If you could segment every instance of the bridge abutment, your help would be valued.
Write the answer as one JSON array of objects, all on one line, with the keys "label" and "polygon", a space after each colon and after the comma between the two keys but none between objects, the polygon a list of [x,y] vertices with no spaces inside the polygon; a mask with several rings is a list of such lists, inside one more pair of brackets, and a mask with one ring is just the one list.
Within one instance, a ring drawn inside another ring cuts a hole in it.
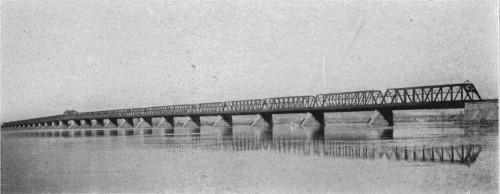
[{"label": "bridge abutment", "polygon": [[471,124],[489,124],[498,123],[498,101],[486,101],[484,102],[475,102],[465,103],[464,118],[464,123]]},{"label": "bridge abutment", "polygon": [[393,110],[391,109],[377,109],[379,110],[375,110],[375,112],[368,121],[367,123],[369,127],[391,126],[394,126],[393,115]]},{"label": "bridge abutment", "polygon": [[232,115],[218,115],[216,120],[213,126],[214,127],[232,127],[233,125],[232,119]]},{"label": "bridge abutment", "polygon": [[262,114],[257,114],[257,118],[255,119],[251,125],[251,126],[256,127],[260,127],[273,126],[273,122],[272,115],[271,113],[260,113]]}]

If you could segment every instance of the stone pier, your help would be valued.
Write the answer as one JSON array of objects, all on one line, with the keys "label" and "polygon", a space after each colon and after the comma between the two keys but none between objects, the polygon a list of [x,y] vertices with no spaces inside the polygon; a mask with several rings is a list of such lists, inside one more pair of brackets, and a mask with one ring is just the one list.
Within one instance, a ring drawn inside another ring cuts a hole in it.
[{"label": "stone pier", "polygon": [[262,114],[257,114],[257,118],[252,122],[251,126],[256,127],[260,127],[273,126],[273,123],[272,114],[268,113],[260,113]]}]

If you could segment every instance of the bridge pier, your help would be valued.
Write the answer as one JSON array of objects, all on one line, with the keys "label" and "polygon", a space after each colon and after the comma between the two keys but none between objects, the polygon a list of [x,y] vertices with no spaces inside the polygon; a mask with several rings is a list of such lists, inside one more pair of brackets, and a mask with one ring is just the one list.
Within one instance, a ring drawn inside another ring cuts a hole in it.
[{"label": "bridge pier", "polygon": [[166,134],[173,134],[174,132],[174,117],[161,117],[161,119],[157,126],[155,127],[161,129]]},{"label": "bridge pier", "polygon": [[136,123],[134,129],[134,134],[140,135],[147,134],[152,134],[152,118],[150,117],[139,117],[141,118],[133,119],[137,121],[137,125]]},{"label": "bridge pier", "polygon": [[67,129],[68,127],[68,121],[61,120],[60,122],[59,120],[59,124],[56,129]]},{"label": "bridge pier", "polygon": [[[123,119],[118,119],[119,126],[118,124],[118,130],[116,131],[116,135],[124,135],[122,136],[133,135],[134,133],[134,119],[132,118],[121,118]],[[110,135],[115,135],[113,131],[113,134],[110,133]]]},{"label": "bridge pier", "polygon": [[141,117],[140,119],[139,117],[139,121],[138,124],[134,127],[137,128],[152,128],[153,124],[152,123],[152,118],[150,117]]},{"label": "bridge pier", "polygon": [[42,123],[37,123],[36,125],[36,129],[41,129],[43,127]]},{"label": "bridge pier", "polygon": [[182,127],[191,128],[200,128],[201,124],[200,123],[200,117],[198,116],[188,116],[188,117],[182,126]]},{"label": "bridge pier", "polygon": [[255,119],[251,125],[253,127],[258,127],[273,126],[273,122],[272,115],[271,113],[260,113],[262,114],[257,114],[257,118]]},{"label": "bridge pier", "polygon": [[317,111],[313,112],[309,112],[307,113],[307,117],[302,121],[301,125],[304,126],[318,126],[325,125],[324,117],[324,113],[322,112]]},{"label": "bridge pier", "polygon": [[41,129],[49,129],[50,127],[49,123],[47,122],[45,122]]},{"label": "bridge pier", "polygon": [[119,123],[118,128],[123,129],[130,128],[134,128],[134,125],[133,118],[121,118],[123,119],[119,119],[118,121],[120,124]]},{"label": "bridge pier", "polygon": [[70,120],[69,122],[69,126],[68,129],[76,129],[80,128],[79,123],[78,125],[78,121],[74,120]]},{"label": "bridge pier", "polygon": [[118,126],[118,120],[115,118],[110,118],[108,119],[104,119],[104,121],[102,121],[106,124],[102,127],[105,128],[117,128]]},{"label": "bridge pier", "polygon": [[27,130],[31,130],[32,126],[32,124],[28,124],[26,128]]},{"label": "bridge pier", "polygon": [[379,109],[375,111],[375,112],[368,121],[367,123],[369,127],[382,126],[394,126],[393,115],[393,110],[391,109]]},{"label": "bridge pier", "polygon": [[82,119],[84,120],[80,120],[80,129],[86,129],[91,127],[92,123],[91,119]]},{"label": "bridge pier", "polygon": [[233,125],[232,119],[232,115],[218,115],[216,120],[213,126],[214,127],[232,127]]},{"label": "bridge pier", "polygon": [[51,129],[56,129],[58,125],[59,124],[55,121],[52,121],[51,124],[52,125],[48,128]]},{"label": "bridge pier", "polygon": [[92,124],[90,128],[94,129],[98,129],[103,128],[104,124],[104,120],[102,119],[92,119]]}]

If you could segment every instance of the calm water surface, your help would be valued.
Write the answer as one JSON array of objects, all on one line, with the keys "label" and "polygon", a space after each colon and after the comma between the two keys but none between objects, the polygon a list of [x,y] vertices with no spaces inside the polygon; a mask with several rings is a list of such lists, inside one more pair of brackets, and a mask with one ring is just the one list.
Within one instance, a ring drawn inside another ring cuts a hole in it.
[{"label": "calm water surface", "polygon": [[257,128],[246,126],[236,126],[232,128],[220,128],[202,127],[199,133],[188,133],[193,131],[176,127],[174,135],[103,136],[99,137],[25,137],[9,132],[2,132],[1,176],[3,193],[111,192],[228,193],[291,193],[430,193],[498,193],[498,154],[498,126],[488,127],[459,127],[443,124],[420,123],[396,125],[393,130],[368,128],[357,125],[329,125],[322,127],[276,126],[269,128]]}]

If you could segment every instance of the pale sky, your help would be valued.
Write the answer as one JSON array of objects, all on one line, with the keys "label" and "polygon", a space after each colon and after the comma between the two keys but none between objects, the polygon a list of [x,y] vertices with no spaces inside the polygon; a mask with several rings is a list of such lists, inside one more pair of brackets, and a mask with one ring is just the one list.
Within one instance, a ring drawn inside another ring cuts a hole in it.
[{"label": "pale sky", "polygon": [[498,98],[498,2],[437,2],[433,1],[411,2],[244,2],[234,3],[212,2],[103,2],[99,1],[61,2],[9,2],[1,1],[1,121],[7,121],[62,114],[65,110],[88,111],[260,98],[301,95],[374,89],[383,91],[388,88],[439,84],[462,83],[468,79],[475,84],[483,98]]}]

